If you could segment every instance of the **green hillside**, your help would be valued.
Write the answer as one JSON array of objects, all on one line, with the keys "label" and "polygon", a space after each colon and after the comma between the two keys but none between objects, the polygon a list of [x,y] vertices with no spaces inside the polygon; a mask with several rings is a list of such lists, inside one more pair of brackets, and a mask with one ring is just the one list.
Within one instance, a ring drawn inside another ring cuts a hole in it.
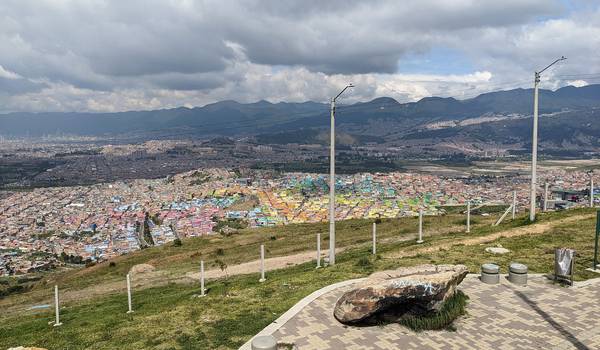
[{"label": "green hillside", "polygon": [[[595,211],[588,208],[562,212],[541,214],[537,223],[529,225],[524,215],[495,227],[490,226],[498,215],[474,216],[471,234],[464,233],[464,215],[456,214],[425,218],[425,244],[415,244],[416,218],[385,220],[378,225],[378,256],[370,254],[370,220],[341,221],[337,227],[338,246],[345,249],[337,255],[337,265],[316,270],[314,260],[267,273],[267,282],[258,283],[258,271],[251,273],[212,280],[207,283],[208,296],[199,298],[199,283],[183,277],[186,272],[197,271],[200,258],[207,262],[207,270],[227,266],[226,270],[237,264],[258,259],[258,246],[263,242],[268,248],[267,257],[291,255],[314,250],[316,232],[326,236],[327,224],[306,224],[243,231],[235,236],[185,239],[182,246],[167,246],[151,248],[118,258],[95,266],[45,275],[29,292],[10,296],[1,300],[0,348],[22,345],[37,346],[56,349],[235,349],[305,296],[322,287],[342,280],[365,276],[377,270],[427,263],[464,263],[475,273],[483,262],[496,262],[505,268],[510,261],[519,261],[528,264],[531,272],[551,272],[553,265],[553,248],[561,246],[573,247],[578,251],[576,279],[580,280],[595,277],[594,273],[583,271],[592,264]],[[132,265],[149,262],[163,275],[162,283],[137,287],[134,278],[133,314],[126,314],[127,299],[123,289],[94,295],[104,285],[120,282],[124,289],[124,276]],[[53,283],[59,284],[61,291],[81,297],[62,302],[62,327],[52,327],[53,311],[26,311],[29,306],[42,303],[51,304]],[[484,247],[500,244],[513,252],[496,257],[484,252]],[[324,238],[322,247],[329,245]]]}]

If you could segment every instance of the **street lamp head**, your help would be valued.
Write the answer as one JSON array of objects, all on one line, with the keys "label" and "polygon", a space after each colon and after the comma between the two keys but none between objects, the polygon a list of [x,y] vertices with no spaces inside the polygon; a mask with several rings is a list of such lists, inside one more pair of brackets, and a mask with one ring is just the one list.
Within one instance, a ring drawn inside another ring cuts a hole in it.
[{"label": "street lamp head", "polygon": [[349,82],[348,87],[352,88],[356,86],[352,83],[350,83]]}]

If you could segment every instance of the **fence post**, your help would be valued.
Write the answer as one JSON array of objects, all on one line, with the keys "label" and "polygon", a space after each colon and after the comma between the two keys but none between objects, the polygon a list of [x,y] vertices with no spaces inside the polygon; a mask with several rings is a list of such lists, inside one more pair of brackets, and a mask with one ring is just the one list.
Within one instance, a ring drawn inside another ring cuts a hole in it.
[{"label": "fence post", "polygon": [[598,210],[597,213],[596,227],[595,238],[594,258],[593,263],[593,270],[596,270],[598,265],[598,247],[600,231],[600,210]]},{"label": "fence post", "polygon": [[60,314],[59,307],[60,309],[59,302],[59,296],[58,287],[56,284],[54,288],[55,296],[55,321],[54,326],[61,326],[62,324],[60,321]]},{"label": "fence post", "polygon": [[547,210],[548,193],[548,189],[549,185],[547,181],[545,184],[544,193],[544,200],[543,211],[546,212]]},{"label": "fence post", "polygon": [[316,267],[317,269],[321,267],[321,238],[320,233],[317,233],[317,265]]},{"label": "fence post", "polygon": [[471,202],[469,199],[467,202],[467,215],[466,228],[466,232],[469,233],[470,233],[470,218],[471,206]]},{"label": "fence post", "polygon": [[201,260],[200,269],[200,278],[201,292],[200,296],[202,297],[205,296],[205,279],[204,266],[204,262],[205,261]]},{"label": "fence post", "polygon": [[423,211],[421,208],[419,211],[419,222],[418,231],[419,237],[417,241],[418,244],[423,243],[422,235],[423,217]]},{"label": "fence post", "polygon": [[372,254],[375,255],[376,255],[376,225],[375,221],[372,225]]},{"label": "fence post", "polygon": [[593,208],[594,206],[594,188],[593,177],[590,176],[590,207]]},{"label": "fence post", "polygon": [[265,254],[264,249],[264,244],[261,244],[260,249],[260,255],[261,259],[260,264],[261,264],[260,268],[261,272],[261,277],[258,282],[262,282],[266,281],[265,274],[265,269],[264,258]]},{"label": "fence post", "polygon": [[513,198],[512,214],[512,218],[514,221],[516,214],[516,191],[513,191]]},{"label": "fence post", "polygon": [[126,276],[127,286],[128,304],[128,309],[127,313],[133,313],[132,306],[131,287],[130,278],[130,274],[127,274]]}]

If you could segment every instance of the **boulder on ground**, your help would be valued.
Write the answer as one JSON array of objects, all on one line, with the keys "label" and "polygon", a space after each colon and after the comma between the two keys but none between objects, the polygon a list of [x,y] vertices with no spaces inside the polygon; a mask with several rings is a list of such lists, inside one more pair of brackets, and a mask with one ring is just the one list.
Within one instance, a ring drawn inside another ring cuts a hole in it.
[{"label": "boulder on ground", "polygon": [[389,311],[396,313],[398,312],[425,313],[439,310],[442,306],[444,301],[455,293],[457,287],[468,273],[467,267],[463,265],[421,265],[413,267],[407,267],[373,273],[366,279],[356,284],[354,288],[341,296],[335,305],[334,316],[339,322],[351,324],[363,321],[375,315]]},{"label": "boulder on ground", "polygon": [[511,251],[507,249],[502,247],[489,247],[485,248],[485,250],[486,252],[494,254],[506,254],[510,252]]},{"label": "boulder on ground", "polygon": [[137,264],[139,265],[135,265],[130,269],[129,273],[132,275],[138,274],[142,274],[152,272],[155,270],[155,267],[149,264]]}]

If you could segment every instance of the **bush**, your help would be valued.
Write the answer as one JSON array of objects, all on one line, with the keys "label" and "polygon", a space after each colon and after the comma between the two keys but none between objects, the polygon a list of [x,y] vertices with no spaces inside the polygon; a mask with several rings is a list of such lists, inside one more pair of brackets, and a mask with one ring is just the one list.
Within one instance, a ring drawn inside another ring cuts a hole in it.
[{"label": "bush", "polygon": [[174,247],[178,247],[182,246],[182,242],[181,239],[177,238],[173,241],[173,245]]},{"label": "bush", "polygon": [[116,263],[114,261],[110,261],[112,262],[109,262],[109,267],[114,268],[112,267],[116,267]]},{"label": "bush", "polygon": [[373,265],[371,261],[368,257],[364,257],[363,255],[356,263],[356,266],[361,268],[368,269],[373,268]]},{"label": "bush", "polygon": [[218,256],[223,256],[225,254],[223,249],[222,248],[218,248],[217,250],[216,248],[215,254]]}]

